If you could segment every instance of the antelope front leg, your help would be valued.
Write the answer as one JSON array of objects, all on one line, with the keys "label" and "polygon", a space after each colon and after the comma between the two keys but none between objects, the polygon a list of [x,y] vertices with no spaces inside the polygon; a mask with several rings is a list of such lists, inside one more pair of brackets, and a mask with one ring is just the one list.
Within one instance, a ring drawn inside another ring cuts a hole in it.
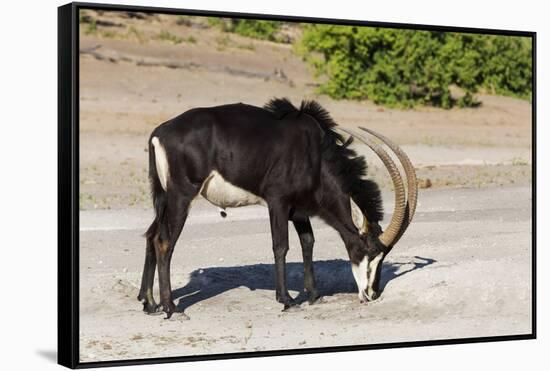
[{"label": "antelope front leg", "polygon": [[284,305],[284,311],[295,304],[295,303],[288,293],[286,281],[286,255],[289,249],[288,236],[288,217],[289,207],[278,202],[277,203],[269,205],[269,210],[273,248],[275,261],[276,279],[276,300]]},{"label": "antelope front leg", "polygon": [[313,304],[321,298],[316,288],[312,253],[313,255],[314,237],[309,218],[306,216],[300,216],[296,215],[293,219],[294,226],[299,236],[302,252],[304,267],[304,288],[308,295],[308,300],[309,304]]}]

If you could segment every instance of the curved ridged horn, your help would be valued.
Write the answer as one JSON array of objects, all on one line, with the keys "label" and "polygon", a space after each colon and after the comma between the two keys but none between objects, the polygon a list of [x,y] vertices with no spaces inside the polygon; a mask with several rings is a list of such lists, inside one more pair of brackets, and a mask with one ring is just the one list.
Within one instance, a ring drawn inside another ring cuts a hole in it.
[{"label": "curved ridged horn", "polygon": [[341,130],[356,138],[371,148],[383,162],[389,173],[393,183],[395,192],[395,205],[393,214],[389,225],[383,233],[379,237],[380,242],[386,247],[391,248],[395,243],[401,232],[405,217],[405,197],[406,199],[403,181],[396,165],[394,162],[384,149],[377,144],[366,138],[360,134],[350,130],[349,129],[339,128]]},{"label": "curved ridged horn", "polygon": [[418,189],[416,173],[414,167],[409,158],[406,154],[399,146],[383,135],[367,128],[360,127],[358,128],[376,137],[386,144],[396,155],[401,163],[405,171],[407,179],[407,196],[408,216],[403,228],[403,233],[413,219],[417,203]]},{"label": "curved ridged horn", "polygon": [[407,179],[407,201],[405,213],[405,219],[400,232],[396,238],[394,245],[402,237],[412,220],[414,215],[417,203],[418,189],[416,173],[410,159],[400,147],[385,136],[370,129],[360,127],[358,128],[378,138],[392,150],[398,158],[405,171]]}]

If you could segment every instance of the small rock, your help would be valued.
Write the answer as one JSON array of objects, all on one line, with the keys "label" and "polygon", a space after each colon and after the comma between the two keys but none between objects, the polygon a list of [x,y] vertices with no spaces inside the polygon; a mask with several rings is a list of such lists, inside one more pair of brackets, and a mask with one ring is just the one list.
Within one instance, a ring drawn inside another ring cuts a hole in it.
[{"label": "small rock", "polygon": [[432,187],[432,183],[430,178],[425,178],[427,179],[419,179],[418,183],[418,187],[422,189],[428,188]]}]

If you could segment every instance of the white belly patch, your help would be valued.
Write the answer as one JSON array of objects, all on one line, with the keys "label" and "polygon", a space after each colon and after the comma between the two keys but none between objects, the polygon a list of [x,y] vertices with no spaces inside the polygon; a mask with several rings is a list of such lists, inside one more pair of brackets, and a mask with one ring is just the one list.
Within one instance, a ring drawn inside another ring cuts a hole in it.
[{"label": "white belly patch", "polygon": [[212,204],[223,209],[228,208],[232,208],[258,204],[260,205],[267,206],[266,200],[254,194],[228,182],[216,171],[212,171],[212,172],[203,183],[200,192],[200,194]]}]

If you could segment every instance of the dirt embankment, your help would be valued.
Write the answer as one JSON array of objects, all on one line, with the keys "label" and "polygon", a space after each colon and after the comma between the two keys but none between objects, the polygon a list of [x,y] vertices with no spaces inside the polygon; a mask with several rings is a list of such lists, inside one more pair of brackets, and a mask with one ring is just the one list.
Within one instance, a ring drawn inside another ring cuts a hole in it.
[{"label": "dirt embankment", "polygon": [[[339,124],[345,126],[364,125],[380,131],[404,146],[415,164],[423,187],[480,187],[513,184],[529,184],[531,180],[531,107],[528,102],[505,97],[481,96],[482,105],[478,108],[445,110],[432,108],[420,108],[412,110],[385,109],[367,102],[337,101],[316,94],[317,82],[308,66],[294,53],[291,45],[250,39],[222,32],[200,19],[170,16],[145,16],[141,19],[123,14],[87,12],[89,19],[81,25],[80,85],[81,109],[81,208],[149,207],[146,142],[150,131],[160,123],[192,107],[238,102],[261,105],[274,96],[286,96],[296,102],[306,98],[317,99],[328,109]],[[391,186],[389,180],[372,154],[360,147],[360,152],[367,154],[372,167],[371,175],[385,187]],[[96,19],[95,28],[91,26],[90,19]]]}]

